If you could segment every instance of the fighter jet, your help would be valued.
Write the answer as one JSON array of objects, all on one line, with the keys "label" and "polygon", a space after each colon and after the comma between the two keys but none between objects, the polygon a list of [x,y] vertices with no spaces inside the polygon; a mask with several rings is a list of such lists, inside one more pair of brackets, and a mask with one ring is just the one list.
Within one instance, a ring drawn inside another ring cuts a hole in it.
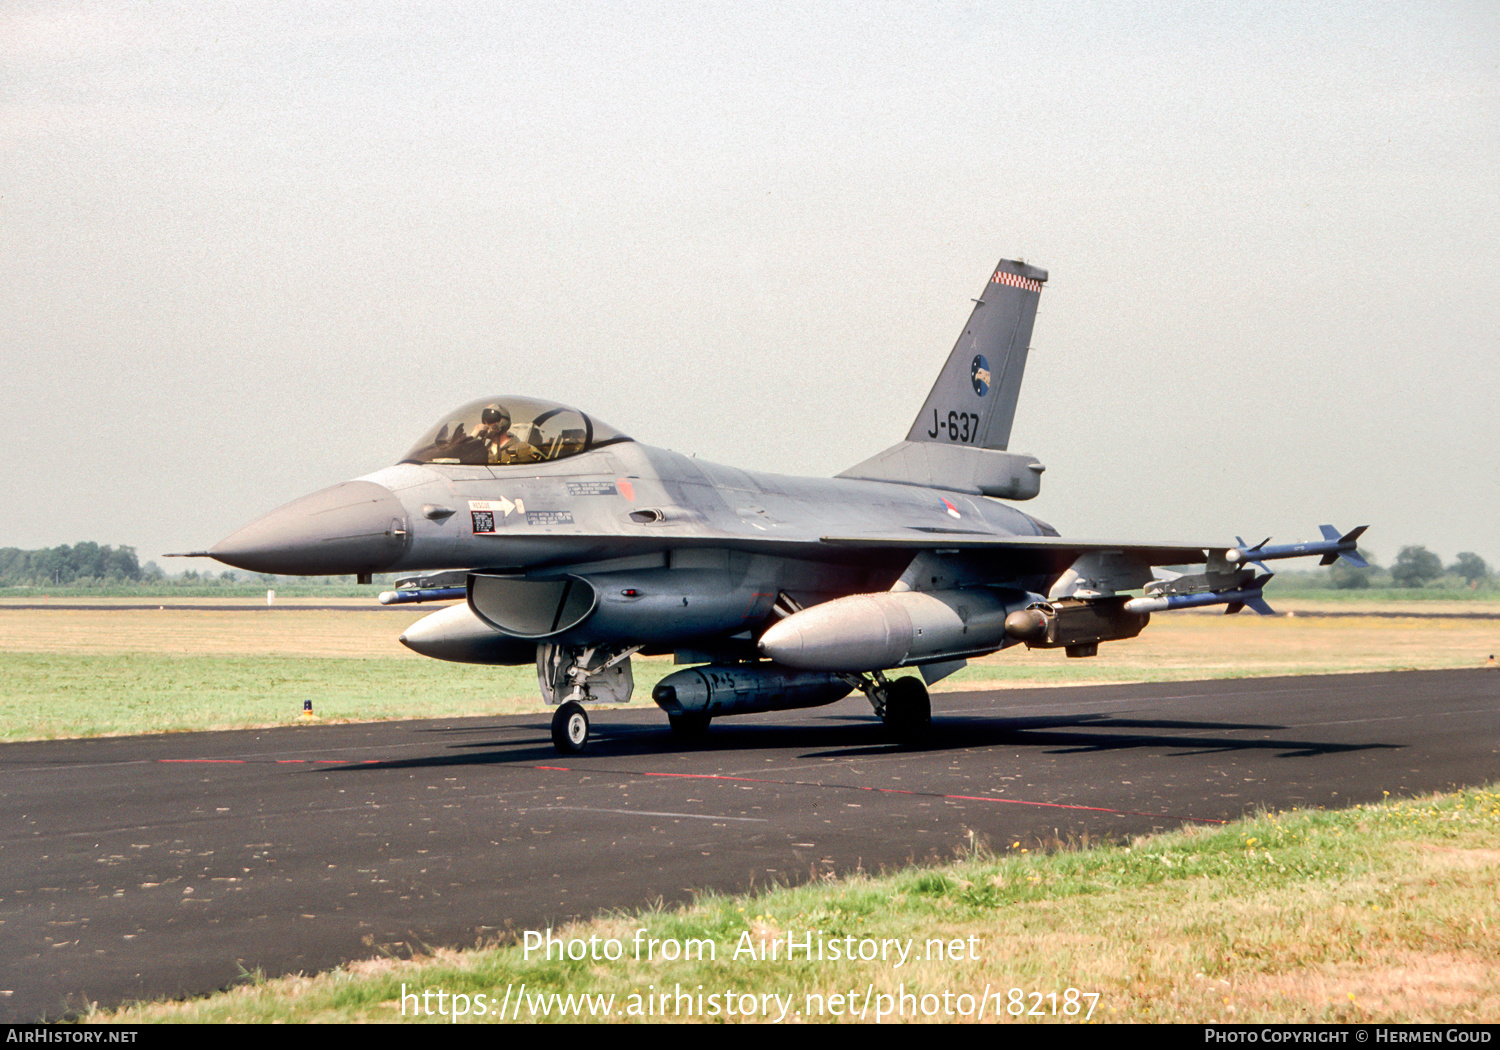
[{"label": "fighter jet", "polygon": [[[590,708],[631,699],[633,655],[671,654],[683,668],[663,678],[650,694],[681,738],[695,738],[720,716],[820,706],[860,690],[898,743],[916,741],[930,726],[929,686],[975,658],[1019,644],[1091,657],[1100,643],[1136,637],[1155,611],[1212,605],[1269,612],[1263,597],[1267,560],[1308,555],[1362,565],[1355,548],[1363,527],[1345,534],[1324,525],[1322,540],[1283,547],[1073,540],[1011,505],[1037,496],[1044,466],[1008,446],[1045,271],[1017,261],[1000,261],[904,440],[831,478],[787,477],[721,466],[645,445],[577,409],[532,397],[501,395],[474,400],[440,418],[396,464],[293,501],[229,536],[206,554],[233,567],[273,574],[400,574],[381,602],[453,602],[412,625],[399,640],[429,658],[484,664],[536,666],[541,696],[556,707],[551,737],[561,753],[581,752],[590,740]],[[1164,568],[1202,565],[1194,574]]]}]

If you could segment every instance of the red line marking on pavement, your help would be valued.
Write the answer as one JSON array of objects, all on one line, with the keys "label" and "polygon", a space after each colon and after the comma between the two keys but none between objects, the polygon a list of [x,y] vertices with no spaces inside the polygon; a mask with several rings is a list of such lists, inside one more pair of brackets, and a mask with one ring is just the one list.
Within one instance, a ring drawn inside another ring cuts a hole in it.
[{"label": "red line marking on pavement", "polygon": [[[379,764],[387,759],[373,758],[360,760],[348,759],[314,758],[316,759],[277,759],[269,760],[269,764],[336,764],[340,765],[357,764]],[[173,758],[163,758],[155,760],[161,763],[235,764],[255,764],[268,763],[265,759],[250,760],[242,759]]]}]

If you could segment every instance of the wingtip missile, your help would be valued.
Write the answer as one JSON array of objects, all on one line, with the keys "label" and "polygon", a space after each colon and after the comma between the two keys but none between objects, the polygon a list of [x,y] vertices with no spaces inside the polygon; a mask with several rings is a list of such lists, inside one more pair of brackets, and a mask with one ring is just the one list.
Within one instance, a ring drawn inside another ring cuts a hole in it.
[{"label": "wingtip missile", "polygon": [[1341,558],[1357,567],[1364,568],[1369,565],[1357,552],[1357,541],[1369,526],[1361,526],[1342,535],[1333,525],[1322,525],[1320,530],[1324,538],[1320,541],[1268,546],[1269,537],[1252,547],[1247,547],[1241,537],[1236,537],[1237,546],[1224,552],[1224,559],[1232,565],[1246,563],[1253,564],[1263,571],[1267,571],[1264,561],[1295,557],[1320,556],[1320,565],[1330,565]]}]

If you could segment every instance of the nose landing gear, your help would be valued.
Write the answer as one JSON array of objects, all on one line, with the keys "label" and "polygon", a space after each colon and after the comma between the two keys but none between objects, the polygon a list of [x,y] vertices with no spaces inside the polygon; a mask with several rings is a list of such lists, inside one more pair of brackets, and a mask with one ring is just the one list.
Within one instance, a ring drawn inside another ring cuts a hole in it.
[{"label": "nose landing gear", "polygon": [[554,746],[560,754],[578,754],[586,748],[590,732],[590,724],[587,712],[582,705],[574,701],[567,701],[560,705],[554,714],[551,724],[551,734]]},{"label": "nose landing gear", "polygon": [[590,721],[583,702],[627,702],[634,687],[629,657],[642,647],[636,646],[617,651],[601,647],[567,647],[545,643],[538,645],[537,658],[538,680],[545,701],[559,704],[551,723],[552,740],[557,751],[565,756],[581,753],[587,747],[590,734]]}]

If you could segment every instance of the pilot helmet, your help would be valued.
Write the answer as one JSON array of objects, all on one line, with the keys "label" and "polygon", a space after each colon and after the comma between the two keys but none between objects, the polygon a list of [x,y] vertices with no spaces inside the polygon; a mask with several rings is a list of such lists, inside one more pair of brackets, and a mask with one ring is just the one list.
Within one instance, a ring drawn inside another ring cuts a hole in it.
[{"label": "pilot helmet", "polygon": [[481,423],[487,426],[498,424],[507,429],[511,423],[511,417],[508,411],[502,404],[491,404],[484,408],[481,415]]}]

